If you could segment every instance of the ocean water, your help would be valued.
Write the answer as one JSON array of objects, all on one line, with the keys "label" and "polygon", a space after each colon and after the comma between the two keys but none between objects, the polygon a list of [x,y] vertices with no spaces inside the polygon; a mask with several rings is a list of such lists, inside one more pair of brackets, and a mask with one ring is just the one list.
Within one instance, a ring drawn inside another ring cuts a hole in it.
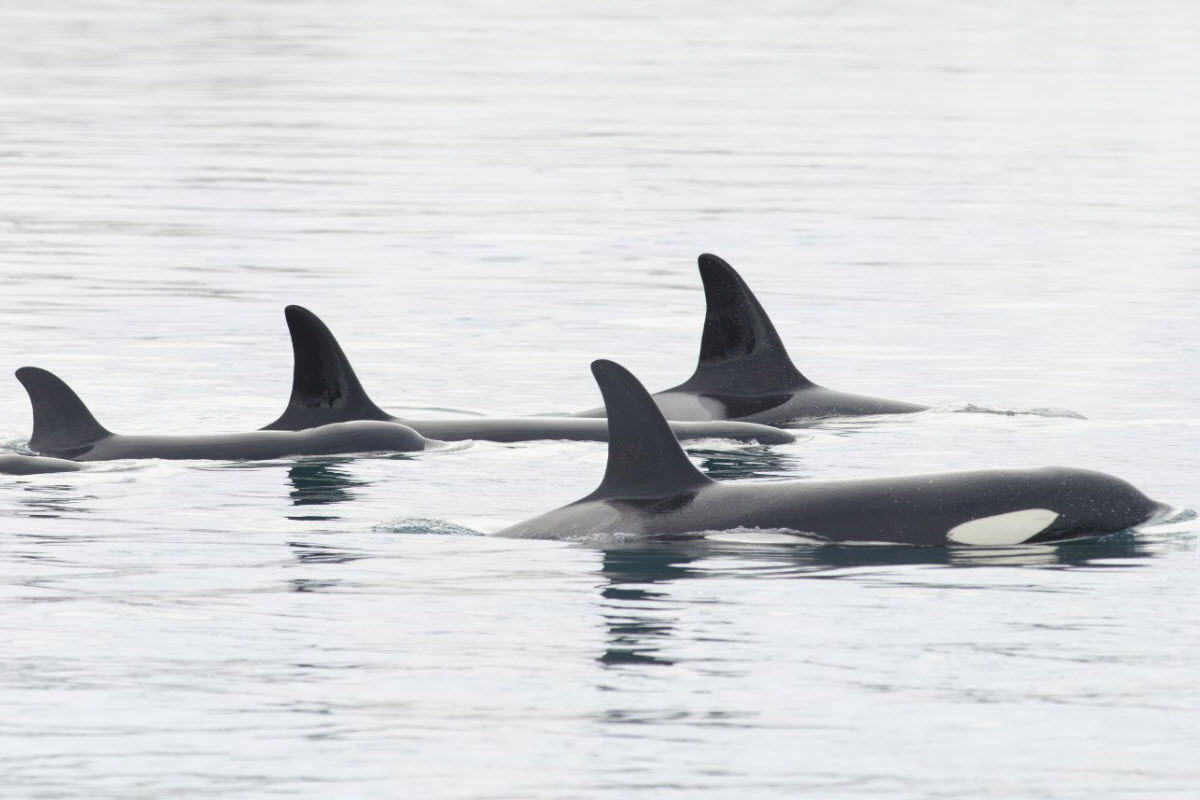
[{"label": "ocean water", "polygon": [[[1200,564],[1198,560],[1200,441],[1200,9],[1184,1],[974,4],[857,2],[338,2],[66,0],[5,6],[0,34],[0,367],[45,366],[71,382],[106,427],[125,433],[243,432],[272,421],[286,400],[292,367],[282,307],[299,302],[329,322],[379,404],[408,417],[576,411],[599,403],[587,362],[612,357],[660,390],[691,374],[704,308],[694,256],[715,251],[743,271],[807,376],[829,387],[933,405],[921,415],[810,424],[795,445],[767,448],[709,441],[689,449],[707,473],[734,481],[849,477],[1001,466],[1075,465],[1119,474],[1177,511],[1139,532],[1061,546],[931,549],[728,542],[668,547],[499,540],[482,535],[587,494],[603,474],[604,446],[590,443],[472,444],[407,457],[305,458],[263,463],[115,462],[74,474],[0,479],[0,777],[4,797],[449,797],[1194,798],[1200,781]],[[30,434],[29,406],[17,381],[0,380],[0,450],[20,449]]]}]

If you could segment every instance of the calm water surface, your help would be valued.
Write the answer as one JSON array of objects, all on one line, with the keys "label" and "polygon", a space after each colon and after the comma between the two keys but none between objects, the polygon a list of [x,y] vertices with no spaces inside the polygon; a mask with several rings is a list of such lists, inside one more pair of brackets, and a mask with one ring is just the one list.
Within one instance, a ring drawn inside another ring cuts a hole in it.
[{"label": "calm water surface", "polygon": [[[691,373],[704,305],[693,258],[709,249],[743,269],[809,377],[835,388],[928,403],[938,410],[899,419],[825,422],[786,448],[700,443],[692,453],[708,473],[735,480],[867,476],[994,466],[1078,465],[1117,473],[1180,510],[1166,523],[1097,542],[991,550],[736,545],[631,547],[495,540],[481,535],[589,493],[603,472],[604,447],[586,443],[476,444],[404,458],[329,458],[246,464],[123,462],[71,475],[0,479],[0,772],[6,797],[580,797],[1193,798],[1200,783],[1200,565],[1197,554],[1200,298],[1200,12],[1192,2],[1002,3],[609,3],[589,9],[549,2],[67,2],[5,4],[0,36],[0,253],[2,370],[41,365],[71,381],[108,428],[128,432],[248,431],[280,413],[291,375],[283,305],[306,304],[337,331],[376,401],[404,415],[534,413],[596,406],[587,361],[610,356],[659,389]],[[27,401],[15,379],[0,385],[0,443],[19,450],[31,430]],[[968,405],[1031,414],[955,414]]]}]

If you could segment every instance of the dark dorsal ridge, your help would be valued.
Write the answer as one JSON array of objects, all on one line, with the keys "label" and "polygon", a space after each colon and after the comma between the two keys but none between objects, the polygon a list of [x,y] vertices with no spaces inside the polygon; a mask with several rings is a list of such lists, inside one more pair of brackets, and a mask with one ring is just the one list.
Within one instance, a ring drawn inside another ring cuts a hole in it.
[{"label": "dark dorsal ridge", "polygon": [[41,454],[58,455],[68,458],[86,451],[94,443],[113,434],[101,426],[78,396],[66,383],[50,372],[36,367],[22,367],[14,373],[28,393],[33,413],[33,430],[29,443],[29,448]]},{"label": "dark dorsal ridge", "polygon": [[793,365],[780,338],[767,314],[739,274],[727,263],[716,255],[702,254],[697,261],[704,285],[707,307],[698,365],[693,375],[678,388],[701,392],[726,392],[734,394],[758,394],[797,389],[812,384]]},{"label": "dark dorsal ridge", "polygon": [[600,486],[587,499],[622,498],[657,498],[693,491],[712,482],[691,463],[662,414],[642,384],[626,369],[611,361],[597,360],[590,366],[604,398],[609,428],[609,447],[606,471]]},{"label": "dark dorsal ridge", "polygon": [[286,306],[285,315],[291,337],[294,359],[292,393],[283,415],[263,429],[268,430],[303,430],[331,423],[358,420],[388,421],[394,419],[370,400],[342,349],[329,329],[315,314],[300,306]]}]

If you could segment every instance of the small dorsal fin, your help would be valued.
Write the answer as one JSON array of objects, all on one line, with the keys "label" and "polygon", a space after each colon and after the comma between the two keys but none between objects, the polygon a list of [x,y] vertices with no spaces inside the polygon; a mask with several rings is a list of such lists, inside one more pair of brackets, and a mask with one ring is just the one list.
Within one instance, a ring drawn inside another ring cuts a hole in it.
[{"label": "small dorsal fin", "polygon": [[711,483],[689,460],[662,414],[642,384],[626,369],[611,361],[597,359],[590,367],[603,395],[608,419],[609,435],[608,461],[603,482],[588,499],[615,498],[653,498],[683,493]]},{"label": "small dorsal fin", "polygon": [[46,370],[34,367],[22,367],[14,373],[29,395],[33,416],[33,430],[28,446],[37,453],[70,457],[81,454],[98,441],[113,434],[101,426],[75,392],[58,377]]},{"label": "small dorsal fin", "polygon": [[692,376],[677,388],[694,391],[727,392],[735,394],[752,394],[795,389],[812,384],[793,365],[780,338],[768,316],[740,275],[727,263],[716,255],[702,254],[697,261],[704,285],[707,307],[698,365]]},{"label": "small dorsal fin", "polygon": [[292,392],[286,409],[278,419],[262,429],[267,430],[303,430],[332,423],[359,420],[389,421],[395,419],[372,402],[361,385],[348,359],[330,330],[315,314],[297,305],[288,305],[284,311],[291,337],[294,360]]}]

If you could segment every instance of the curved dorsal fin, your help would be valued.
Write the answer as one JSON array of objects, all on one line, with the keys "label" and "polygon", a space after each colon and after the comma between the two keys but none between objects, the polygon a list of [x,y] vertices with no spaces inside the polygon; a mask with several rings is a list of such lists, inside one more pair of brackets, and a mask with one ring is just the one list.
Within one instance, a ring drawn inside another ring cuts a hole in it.
[{"label": "curved dorsal fin", "polygon": [[727,263],[716,255],[704,254],[697,259],[705,290],[707,309],[698,364],[692,376],[677,388],[695,391],[724,392],[735,394],[754,394],[799,388],[811,384],[793,365],[780,338],[768,316],[740,275]]},{"label": "curved dorsal fin", "polygon": [[28,393],[33,413],[33,430],[29,443],[29,448],[39,453],[71,457],[86,451],[94,443],[113,434],[100,425],[75,392],[58,377],[46,370],[34,367],[22,367],[14,373]]},{"label": "curved dorsal fin", "polygon": [[297,305],[288,305],[284,311],[293,347],[294,364],[292,392],[286,409],[278,419],[262,429],[267,430],[303,430],[331,423],[358,420],[389,421],[395,419],[372,402],[361,385],[348,359],[327,326],[313,313]]},{"label": "curved dorsal fin", "polygon": [[607,413],[609,432],[608,460],[604,478],[599,487],[587,499],[618,498],[655,498],[677,494],[696,489],[712,482],[691,463],[656,404],[642,385],[629,371],[612,361],[596,360],[590,366],[603,396]]}]

